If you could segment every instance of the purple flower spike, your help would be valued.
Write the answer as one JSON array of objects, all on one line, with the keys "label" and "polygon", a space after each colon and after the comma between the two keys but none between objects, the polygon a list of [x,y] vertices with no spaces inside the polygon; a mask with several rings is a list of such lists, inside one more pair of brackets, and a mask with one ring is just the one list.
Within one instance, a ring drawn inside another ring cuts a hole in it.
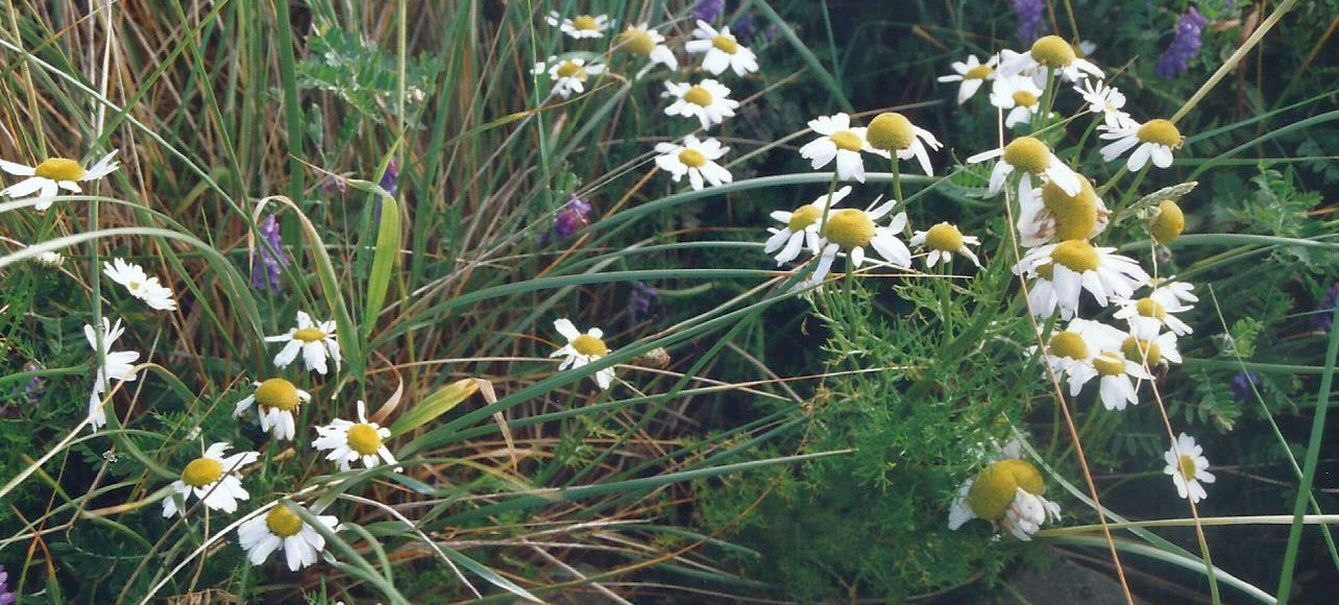
[{"label": "purple flower spike", "polygon": [[1045,0],[1011,0],[1015,12],[1019,20],[1018,36],[1024,44],[1030,45],[1040,37],[1045,9]]},{"label": "purple flower spike", "polygon": [[1180,18],[1173,40],[1156,65],[1155,71],[1158,76],[1165,79],[1175,79],[1189,70],[1189,62],[1199,54],[1202,44],[1202,33],[1208,22],[1194,7],[1190,7],[1186,14]]},{"label": "purple flower spike", "polygon": [[385,190],[393,197],[398,195],[399,178],[400,174],[398,159],[392,159],[389,164],[379,184]]},{"label": "purple flower spike", "polygon": [[660,298],[658,291],[654,288],[642,282],[638,282],[629,299],[629,307],[633,322],[649,316],[653,308]]},{"label": "purple flower spike", "polygon": [[1253,372],[1247,371],[1237,372],[1230,384],[1230,389],[1233,394],[1238,400],[1245,401],[1253,397],[1253,387],[1258,388],[1260,384],[1261,379],[1259,375]]},{"label": "purple flower spike", "polygon": [[554,223],[553,234],[557,239],[564,239],[569,237],[590,224],[588,215],[591,210],[590,204],[573,194],[570,200],[559,213]]},{"label": "purple flower spike", "polygon": [[1320,331],[1327,331],[1333,326],[1333,316],[1335,307],[1339,304],[1339,283],[1336,283],[1329,291],[1320,307],[1312,317],[1311,323],[1314,328]]},{"label": "purple flower spike", "polygon": [[715,22],[721,18],[725,9],[725,4],[724,0],[698,0],[694,8],[693,13],[694,19],[701,20],[711,23]]},{"label": "purple flower spike", "polygon": [[9,590],[8,581],[8,574],[3,565],[0,565],[0,605],[11,605],[15,603],[17,599],[17,595]]},{"label": "purple flower spike", "polygon": [[256,247],[256,256],[253,261],[251,286],[255,289],[262,291],[268,290],[274,294],[278,294],[281,289],[280,285],[281,269],[290,265],[290,260],[283,247],[279,226],[274,215],[270,215],[259,226],[259,231],[263,241]]}]

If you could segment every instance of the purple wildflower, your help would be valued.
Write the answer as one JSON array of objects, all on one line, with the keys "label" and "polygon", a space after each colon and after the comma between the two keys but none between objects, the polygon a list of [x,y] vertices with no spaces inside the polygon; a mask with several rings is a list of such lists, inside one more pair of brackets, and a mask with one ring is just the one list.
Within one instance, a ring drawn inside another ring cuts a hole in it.
[{"label": "purple wildflower", "polygon": [[1229,387],[1234,396],[1239,400],[1245,401],[1253,397],[1254,390],[1260,386],[1261,382],[1261,378],[1258,374],[1248,371],[1241,371],[1236,374],[1232,380]]},{"label": "purple wildflower", "polygon": [[1040,36],[1045,8],[1045,0],[1011,0],[1015,12],[1019,20],[1018,36],[1023,43],[1029,45],[1036,41]]},{"label": "purple wildflower", "polygon": [[1192,6],[1180,19],[1172,42],[1160,58],[1155,68],[1156,74],[1163,79],[1174,79],[1185,73],[1189,68],[1189,62],[1199,54],[1202,44],[1202,32],[1209,22]]},{"label": "purple wildflower", "polygon": [[398,159],[392,159],[379,183],[380,187],[385,190],[393,197],[398,195],[399,180],[400,174]]},{"label": "purple wildflower", "polygon": [[716,22],[723,15],[725,8],[725,4],[724,0],[698,0],[694,8],[693,13],[694,19],[701,20],[711,23]]},{"label": "purple wildflower", "polygon": [[280,291],[280,284],[281,268],[289,266],[290,260],[283,247],[279,226],[274,215],[270,216],[258,226],[262,241],[256,248],[256,257],[253,261],[251,286],[262,291],[267,290],[277,295]]},{"label": "purple wildflower", "polygon": [[553,234],[558,240],[567,238],[589,225],[588,215],[591,210],[590,204],[580,198],[576,194],[572,194],[570,200],[559,213],[555,220]]},{"label": "purple wildflower", "polygon": [[649,316],[652,309],[658,302],[660,298],[658,291],[654,288],[642,282],[638,282],[633,291],[629,299],[629,310],[633,321]]},{"label": "purple wildflower", "polygon": [[9,591],[8,580],[8,574],[3,565],[0,565],[0,605],[11,605],[15,603],[17,599],[16,593]]},{"label": "purple wildflower", "polygon": [[1327,331],[1332,327],[1333,323],[1334,309],[1339,303],[1339,283],[1336,283],[1328,292],[1321,306],[1312,317],[1311,323],[1314,328],[1320,331]]},{"label": "purple wildflower", "polygon": [[732,32],[738,40],[746,42],[753,40],[757,33],[755,20],[751,12],[746,12],[736,20],[732,26]]}]

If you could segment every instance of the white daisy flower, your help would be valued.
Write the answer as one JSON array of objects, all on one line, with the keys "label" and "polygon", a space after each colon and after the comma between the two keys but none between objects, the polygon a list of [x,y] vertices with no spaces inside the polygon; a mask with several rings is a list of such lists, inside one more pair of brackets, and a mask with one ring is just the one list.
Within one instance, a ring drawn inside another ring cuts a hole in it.
[{"label": "white daisy flower", "polygon": [[[598,361],[610,354],[610,349],[603,339],[603,332],[600,328],[592,327],[584,334],[577,330],[570,320],[565,318],[554,321],[554,328],[567,339],[567,344],[550,354],[550,357],[564,357],[558,371],[563,371],[569,368],[579,368]],[[598,371],[593,378],[601,389],[609,389],[615,376],[614,368],[610,367]]]},{"label": "white daisy flower", "polygon": [[819,235],[819,227],[825,208],[829,209],[839,204],[851,191],[851,186],[843,186],[832,193],[829,204],[824,201],[829,199],[826,194],[796,209],[792,212],[776,211],[770,214],[771,218],[784,224],[784,228],[768,228],[773,235],[765,242],[764,252],[768,254],[775,254],[778,266],[796,259],[805,246],[815,255],[820,251],[825,240]]},{"label": "white daisy flower", "polygon": [[324,450],[331,450],[325,459],[337,462],[343,471],[349,471],[351,462],[360,461],[367,468],[375,468],[383,462],[392,466],[398,463],[384,442],[392,436],[390,430],[367,420],[365,403],[360,400],[357,404],[358,422],[335,418],[330,425],[315,427],[320,436],[312,442],[312,446],[319,451]]},{"label": "white daisy flower", "polygon": [[993,106],[1007,111],[1004,124],[1007,129],[1020,124],[1030,124],[1034,115],[1040,112],[1041,108],[1040,100],[1043,93],[1042,89],[1034,83],[1032,78],[1021,76],[995,78],[989,99]]},{"label": "white daisy flower", "polygon": [[713,125],[723,122],[724,118],[735,116],[734,110],[739,106],[739,102],[729,98],[730,89],[713,79],[704,79],[697,85],[669,82],[665,83],[666,91],[662,96],[676,98],[665,110],[665,114],[671,116],[696,117],[700,121],[702,128],[708,129]]},{"label": "white daisy flower", "polygon": [[592,77],[603,73],[605,69],[604,65],[597,63],[587,64],[584,58],[574,58],[559,60],[557,56],[552,56],[545,62],[536,63],[531,73],[538,75],[546,72],[553,81],[552,93],[566,99],[573,93],[583,93],[585,89],[585,83]]},{"label": "white daisy flower", "polygon": [[1165,278],[1155,278],[1150,281],[1152,290],[1149,296],[1163,305],[1168,307],[1186,305],[1198,302],[1198,297],[1193,293],[1194,287],[1190,282],[1178,281],[1174,276]]},{"label": "white daisy flower", "polygon": [[61,254],[53,251],[40,252],[34,259],[38,262],[52,268],[60,267],[66,258]]},{"label": "white daisy flower", "polygon": [[1150,336],[1146,338],[1134,333],[1128,334],[1121,343],[1120,350],[1124,357],[1148,369],[1161,365],[1181,364],[1183,360],[1179,352],[1176,333],[1168,332]]},{"label": "white daisy flower", "polygon": [[1021,74],[1032,76],[1041,75],[1043,83],[1046,70],[1054,70],[1064,79],[1070,82],[1077,82],[1085,73],[1099,79],[1104,79],[1105,75],[1099,67],[1085,59],[1079,58],[1074,48],[1064,39],[1054,35],[1048,35],[1037,40],[1028,52],[1022,53],[1003,53],[999,71],[1001,76],[1011,76]]},{"label": "white daisy flower", "polygon": [[715,186],[732,182],[732,176],[729,171],[716,162],[728,152],[729,148],[724,147],[714,138],[699,139],[690,133],[684,139],[682,145],[668,142],[657,143],[655,150],[659,155],[654,159],[657,166],[671,174],[673,181],[678,182],[687,173],[693,190],[701,190],[704,186],[704,180]]},{"label": "white daisy flower", "polygon": [[617,48],[624,50],[635,55],[647,58],[652,65],[660,63],[672,70],[678,70],[678,64],[677,59],[672,50],[664,43],[665,37],[657,31],[648,27],[646,22],[634,26],[630,25],[619,37]]},{"label": "white daisy flower", "polygon": [[1044,178],[1045,182],[1054,182],[1061,190],[1070,195],[1079,195],[1081,187],[1078,175],[1054,154],[1046,144],[1033,137],[1026,136],[1017,138],[1004,147],[976,154],[967,158],[967,163],[978,163],[995,158],[999,158],[991,173],[988,191],[989,196],[995,196],[1002,190],[1009,175],[1016,171],[1020,172],[1018,191],[1020,204],[1034,204],[1036,195],[1032,177]]},{"label": "white daisy flower", "polygon": [[1045,498],[1045,481],[1037,468],[1028,461],[1015,458],[1008,458],[988,464],[979,474],[965,482],[960,488],[958,496],[950,507],[948,528],[955,531],[971,519],[984,519],[1021,541],[1028,541],[1048,519],[1058,522],[1060,515],[1059,505]]},{"label": "white daisy flower", "polygon": [[1149,277],[1135,260],[1114,253],[1116,248],[1095,247],[1086,240],[1075,239],[1031,249],[1014,269],[1016,274],[1025,274],[1034,278],[1029,295],[1029,306],[1033,314],[1042,317],[1048,316],[1059,308],[1062,319],[1070,319],[1077,310],[1081,291],[1086,290],[1104,308],[1112,298],[1129,298],[1134,290],[1148,282]]},{"label": "white daisy flower", "polygon": [[114,150],[104,156],[91,167],[86,169],[75,160],[57,157],[44,160],[35,167],[31,167],[16,163],[0,160],[0,169],[7,173],[18,176],[29,177],[0,191],[0,195],[17,199],[36,194],[40,201],[33,206],[37,210],[44,210],[50,207],[54,201],[49,198],[56,196],[61,188],[74,193],[83,191],[78,183],[100,179],[114,171],[120,166],[114,159],[117,152]]},{"label": "white daisy flower", "polygon": [[173,297],[172,290],[160,284],[158,277],[149,277],[139,265],[128,262],[120,258],[113,258],[111,262],[104,262],[103,273],[114,282],[124,287],[133,296],[143,301],[150,307],[157,310],[172,311],[177,310],[177,304]]},{"label": "white daisy flower", "polygon": [[1085,78],[1073,89],[1080,94],[1088,105],[1090,113],[1102,115],[1105,126],[1112,128],[1118,128],[1127,124],[1131,119],[1128,113],[1122,110],[1126,102],[1126,97],[1117,89],[1108,85],[1100,79],[1093,79]]},{"label": "white daisy flower", "polygon": [[[264,516],[258,516],[243,523],[238,529],[239,545],[247,552],[248,560],[254,565],[259,566],[267,560],[271,553],[282,548],[290,571],[295,571],[316,562],[318,553],[324,549],[325,540],[318,531],[308,525],[284,503],[280,501]],[[328,515],[318,515],[316,519],[330,531],[335,532],[340,531],[341,527],[336,517]]]},{"label": "white daisy flower", "polygon": [[978,258],[968,245],[979,246],[979,239],[974,236],[964,236],[957,227],[947,222],[942,222],[935,225],[926,231],[916,231],[909,242],[911,246],[925,247],[929,251],[925,260],[926,269],[933,267],[941,262],[946,265],[950,264],[954,253],[960,254],[971,260],[978,268],[981,266]]},{"label": "white daisy flower", "polygon": [[[140,358],[140,353],[133,351],[111,351],[111,346],[124,332],[120,318],[113,325],[107,317],[102,317],[102,356],[106,363],[98,367],[93,387],[89,399],[89,414],[92,430],[96,431],[106,424],[106,414],[103,408],[103,395],[110,387],[110,380],[129,382],[137,380],[137,372],[134,363]],[[93,358],[95,365],[99,360],[98,336],[93,326],[85,324],[84,331],[86,338],[94,352]]]},{"label": "white daisy flower", "polygon": [[605,31],[613,26],[614,22],[606,15],[580,15],[574,18],[564,18],[556,11],[551,11],[545,20],[549,25],[559,27],[563,33],[575,39],[587,39],[602,38]]},{"label": "white daisy flower", "polygon": [[1201,448],[1191,436],[1181,433],[1164,456],[1167,465],[1164,469],[1164,473],[1171,476],[1180,498],[1189,498],[1192,503],[1196,503],[1208,497],[1202,484],[1215,483],[1216,477],[1208,471],[1209,463]]},{"label": "white daisy flower", "polygon": [[233,514],[237,509],[237,502],[249,500],[249,494],[241,485],[240,469],[256,462],[261,454],[253,451],[238,452],[229,456],[224,455],[232,446],[225,442],[217,442],[209,446],[200,458],[195,459],[186,466],[179,479],[171,484],[172,493],[163,501],[163,517],[168,518],[185,511],[187,501],[192,493],[208,508]]},{"label": "white daisy flower", "polygon": [[1021,243],[1027,247],[1035,247],[1054,241],[1063,241],[1071,239],[1089,239],[1105,231],[1111,213],[1096,193],[1088,179],[1079,174],[1080,190],[1077,195],[1070,195],[1053,182],[1048,182],[1041,187],[1040,195],[1034,195],[1026,202],[1020,205],[1020,213],[1017,222]]},{"label": "white daisy flower", "polygon": [[282,378],[271,378],[261,382],[254,383],[255,391],[237,403],[233,414],[234,418],[240,417],[251,409],[254,403],[262,430],[271,433],[274,438],[282,440],[293,440],[296,433],[296,417],[300,405],[309,402],[312,397],[308,392],[298,388],[291,382]]},{"label": "white daisy flower", "polygon": [[1139,404],[1137,389],[1142,380],[1152,380],[1152,376],[1138,362],[1131,360],[1119,351],[1102,351],[1094,356],[1088,366],[1074,364],[1068,367],[1070,392],[1072,396],[1077,396],[1084,385],[1094,377],[1099,377],[1099,393],[1102,403],[1108,410],[1123,411],[1128,404]]},{"label": "white daisy flower", "polygon": [[1148,296],[1137,300],[1123,299],[1116,301],[1120,308],[1114,316],[1119,319],[1125,319],[1129,323],[1132,333],[1143,339],[1154,338],[1164,327],[1170,330],[1174,337],[1183,336],[1193,331],[1190,326],[1174,315],[1194,308],[1190,306],[1182,305],[1178,300],[1167,305],[1152,296]]},{"label": "white daisy flower", "polygon": [[336,339],[337,328],[335,321],[314,322],[309,315],[302,311],[298,311],[296,317],[297,327],[290,330],[287,334],[265,337],[266,342],[286,342],[284,346],[274,359],[274,364],[281,369],[295,360],[300,351],[303,356],[303,360],[307,370],[314,370],[323,375],[327,373],[327,356],[334,360],[335,370],[339,370],[341,359],[340,349]]},{"label": "white daisy flower", "polygon": [[1077,394],[1085,383],[1096,373],[1092,366],[1093,359],[1103,351],[1119,349],[1126,336],[1121,330],[1097,321],[1075,318],[1070,321],[1065,330],[1052,334],[1043,351],[1046,362],[1054,371],[1069,379],[1072,393]]},{"label": "white daisy flower", "polygon": [[889,226],[880,226],[876,223],[892,210],[897,201],[890,201],[868,211],[853,209],[841,209],[829,212],[826,221],[820,223],[819,234],[826,242],[820,254],[819,263],[813,275],[808,278],[808,284],[819,284],[825,279],[838,253],[846,253],[853,268],[859,268],[863,263],[866,255],[864,247],[869,245],[884,259],[896,267],[906,269],[911,267],[911,252],[898,236],[906,228],[907,218],[904,212],[894,215]]},{"label": "white daisy flower", "polygon": [[1105,132],[1099,133],[1100,138],[1115,141],[1100,148],[1100,153],[1105,161],[1112,161],[1134,148],[1126,164],[1128,169],[1136,172],[1144,168],[1151,158],[1153,166],[1166,169],[1173,164],[1173,151],[1180,148],[1185,139],[1173,123],[1164,119],[1155,119],[1141,124],[1129,118],[1124,123],[1114,127],[1103,125],[1098,127]]},{"label": "white daisy flower", "polygon": [[719,31],[703,20],[698,20],[693,35],[696,39],[685,42],[685,49],[692,54],[705,54],[702,65],[703,69],[714,75],[719,75],[727,69],[731,69],[739,76],[758,71],[759,67],[754,53],[746,47],[739,44],[735,36],[731,35],[729,27],[723,27]]},{"label": "white daisy flower", "polygon": [[984,82],[993,78],[995,74],[995,68],[999,61],[999,55],[991,55],[985,63],[981,63],[975,54],[970,54],[965,62],[958,61],[951,64],[951,68],[957,73],[938,77],[940,83],[961,82],[957,96],[957,102],[962,105],[977,92]]},{"label": "white daisy flower", "polygon": [[925,175],[934,175],[927,149],[938,150],[943,146],[932,133],[913,124],[902,114],[895,112],[884,112],[875,117],[866,131],[866,138],[871,148],[888,153],[895,153],[899,160],[917,159]]},{"label": "white daisy flower", "polygon": [[799,151],[803,158],[811,160],[812,169],[818,170],[835,160],[837,177],[842,180],[855,180],[862,183],[866,180],[861,152],[867,152],[891,159],[890,152],[874,149],[866,139],[867,129],[862,127],[851,127],[849,116],[845,113],[838,113],[832,116],[822,116],[807,123],[814,132],[824,135],[803,146]]}]

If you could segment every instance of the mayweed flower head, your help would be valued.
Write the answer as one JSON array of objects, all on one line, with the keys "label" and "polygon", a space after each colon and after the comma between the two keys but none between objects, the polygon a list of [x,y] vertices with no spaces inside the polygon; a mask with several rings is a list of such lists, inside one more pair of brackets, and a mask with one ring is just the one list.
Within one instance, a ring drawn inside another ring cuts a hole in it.
[{"label": "mayweed flower head", "polygon": [[660,301],[660,295],[656,289],[642,282],[637,282],[629,298],[629,311],[634,321],[649,316],[653,308]]},{"label": "mayweed flower head", "polygon": [[283,246],[279,225],[274,215],[270,215],[257,226],[262,242],[257,247],[256,256],[252,261],[251,286],[258,291],[269,291],[274,294],[280,293],[282,269],[290,265],[291,260]]},{"label": "mayweed flower head", "polygon": [[773,254],[778,266],[796,259],[805,245],[813,253],[817,254],[825,242],[819,234],[819,224],[825,211],[830,209],[851,193],[851,186],[844,186],[833,192],[831,196],[825,195],[790,212],[782,211],[775,211],[770,214],[771,218],[783,224],[782,228],[771,227],[768,231],[774,234],[765,242],[764,253]]},{"label": "mayweed flower head", "polygon": [[364,467],[371,469],[383,464],[394,465],[398,463],[384,442],[392,437],[390,430],[368,420],[366,413],[366,403],[360,400],[357,404],[357,422],[337,418],[329,425],[315,427],[319,435],[311,444],[318,451],[331,450],[325,459],[337,462],[342,471],[350,471],[350,463],[361,461]]},{"label": "mayweed flower head", "polygon": [[604,73],[605,66],[595,62],[588,63],[585,59],[578,57],[561,60],[556,56],[550,56],[546,62],[537,62],[531,72],[535,75],[547,73],[553,82],[551,94],[557,95],[563,98],[568,98],[572,93],[584,93],[586,82],[592,77]]},{"label": "mayweed flower head", "polygon": [[249,411],[254,403],[262,430],[271,433],[278,440],[293,440],[296,433],[296,419],[301,405],[311,400],[311,395],[284,378],[271,378],[261,382],[254,383],[255,391],[238,402],[233,413],[234,418],[239,417]]},{"label": "mayweed flower head", "polygon": [[1082,82],[1074,87],[1075,91],[1079,93],[1088,104],[1090,113],[1101,114],[1106,125],[1113,128],[1120,127],[1130,120],[1129,114],[1123,110],[1126,100],[1125,96],[1114,87],[1109,86],[1101,80],[1088,78],[1084,78]]},{"label": "mayweed flower head", "polygon": [[1038,177],[1045,183],[1054,183],[1065,193],[1072,196],[1081,194],[1081,185],[1078,175],[1053,153],[1048,145],[1035,137],[1025,136],[1013,140],[1004,147],[979,153],[967,158],[967,163],[978,163],[995,158],[999,158],[991,172],[987,194],[992,197],[1002,190],[1009,176],[1017,171],[1020,175],[1018,189],[1020,203],[1025,207],[1035,203],[1036,191],[1033,185],[1033,176]]},{"label": "mayweed flower head", "polygon": [[177,304],[173,297],[172,290],[160,283],[157,277],[149,277],[140,265],[128,262],[120,258],[113,258],[112,262],[104,262],[103,273],[114,282],[124,287],[133,296],[143,301],[150,307],[157,310],[173,311],[177,309]]},{"label": "mayweed flower head", "polygon": [[673,70],[678,70],[677,58],[669,47],[664,43],[665,39],[661,33],[649,27],[646,22],[636,25],[630,25],[618,38],[618,48],[632,54],[648,59],[651,64],[661,63]]},{"label": "mayweed flower head", "polygon": [[1000,71],[1002,76],[1027,75],[1045,83],[1047,71],[1053,71],[1065,80],[1071,82],[1078,82],[1085,74],[1104,80],[1105,74],[1101,69],[1090,61],[1079,57],[1074,47],[1064,39],[1054,35],[1049,35],[1038,39],[1027,52],[1021,54],[1010,51],[1003,51]]},{"label": "mayweed flower head", "polygon": [[1202,33],[1208,22],[1193,5],[1179,20],[1173,40],[1156,64],[1155,73],[1160,77],[1166,79],[1174,79],[1188,71],[1190,61],[1198,55],[1202,46]]},{"label": "mayweed flower head", "polygon": [[[254,517],[238,527],[238,544],[247,552],[248,560],[255,566],[263,564],[273,552],[280,549],[284,552],[288,568],[293,572],[315,563],[319,552],[324,549],[325,539],[320,533],[306,523],[284,503],[280,501],[266,515]],[[335,516],[319,515],[315,518],[331,532],[340,531],[341,526]]]},{"label": "mayweed flower head", "polygon": [[556,11],[551,11],[545,20],[549,25],[559,27],[563,33],[575,39],[602,38],[605,30],[613,26],[614,22],[606,15],[593,15],[583,14],[573,18],[564,18]]},{"label": "mayweed flower head", "polygon": [[17,602],[17,597],[16,593],[9,590],[8,581],[8,574],[3,565],[0,565],[0,605],[12,605]]},{"label": "mayweed flower head", "polygon": [[689,133],[681,143],[664,142],[656,144],[655,150],[658,155],[655,159],[656,165],[670,174],[673,181],[678,182],[687,173],[693,190],[700,190],[708,183],[712,186],[719,186],[733,181],[731,172],[716,162],[729,151],[729,147],[722,147],[718,140],[708,137],[702,140]]},{"label": "mayweed flower head", "polygon": [[[110,380],[130,382],[137,380],[137,372],[134,363],[140,358],[140,353],[133,351],[111,351],[111,346],[124,332],[120,318],[113,324],[105,315],[102,319],[101,342],[105,364],[97,368],[95,380],[89,399],[89,416],[91,429],[96,431],[106,424],[106,414],[102,404],[102,395],[111,387]],[[87,341],[94,351],[93,358],[96,364],[99,357],[98,335],[93,326],[85,324],[84,331]]]},{"label": "mayweed flower head", "polygon": [[256,463],[260,454],[254,451],[237,452],[231,455],[224,455],[232,446],[224,441],[211,444],[203,454],[185,466],[179,479],[171,484],[171,493],[163,501],[163,517],[170,518],[185,510],[186,501],[192,494],[204,504],[206,508],[233,514],[237,509],[237,502],[249,500],[249,493],[241,486],[240,468]]},{"label": "mayweed flower head", "polygon": [[974,236],[966,236],[954,225],[947,222],[942,222],[935,225],[926,231],[916,231],[910,241],[910,245],[924,247],[928,253],[925,260],[926,269],[933,267],[941,262],[947,265],[951,263],[953,254],[960,254],[966,257],[979,268],[980,264],[978,257],[967,245],[979,245],[979,239]]},{"label": "mayweed flower head", "polygon": [[1207,497],[1207,493],[1202,484],[1215,483],[1216,477],[1208,471],[1209,463],[1203,452],[1202,447],[1196,444],[1196,439],[1182,432],[1164,455],[1166,466],[1163,473],[1171,476],[1180,498],[1189,498],[1193,504]]},{"label": "mayweed flower head", "polygon": [[1098,137],[1115,141],[1100,148],[1100,153],[1105,161],[1113,161],[1128,151],[1134,149],[1127,162],[1127,168],[1131,171],[1138,171],[1144,168],[1151,159],[1153,165],[1162,168],[1169,168],[1173,161],[1173,151],[1181,148],[1185,138],[1171,121],[1164,119],[1153,119],[1141,124],[1129,118],[1121,126],[1111,127],[1104,124],[1097,128],[1103,132]]},{"label": "mayweed flower head", "polygon": [[1033,116],[1040,112],[1043,90],[1029,77],[1019,76],[995,78],[989,99],[993,106],[1007,111],[1004,124],[1007,129],[1020,124],[1030,124]]},{"label": "mayweed flower head", "polygon": [[1035,247],[1049,242],[1092,238],[1105,230],[1111,213],[1097,194],[1088,179],[1079,174],[1080,190],[1076,195],[1070,195],[1053,182],[1047,182],[1041,189],[1041,194],[1022,204],[1017,226],[1024,246]]},{"label": "mayweed flower head", "polygon": [[1321,306],[1312,317],[1311,323],[1316,330],[1327,331],[1333,326],[1334,310],[1339,303],[1339,283],[1335,283],[1329,290]]},{"label": "mayweed flower head", "polygon": [[866,130],[868,144],[874,149],[895,154],[899,161],[914,158],[919,162],[922,169],[927,175],[934,175],[926,147],[937,150],[943,146],[932,133],[913,124],[902,114],[895,112],[884,112],[875,117]]},{"label": "mayweed flower head", "polygon": [[821,136],[800,148],[800,156],[811,161],[812,168],[817,170],[836,160],[835,170],[838,178],[842,180],[854,180],[864,183],[865,173],[861,152],[867,152],[886,158],[892,157],[889,152],[872,147],[867,138],[867,129],[863,127],[851,127],[849,116],[845,113],[838,113],[831,116],[822,116],[808,122],[810,129]]},{"label": "mayweed flower head", "polygon": [[275,366],[281,368],[285,367],[294,361],[300,352],[307,370],[314,370],[323,375],[328,372],[327,357],[332,358],[335,365],[335,371],[339,370],[341,359],[340,349],[336,337],[336,322],[332,321],[315,322],[306,312],[298,311],[296,315],[297,326],[285,334],[265,337],[265,342],[284,342],[284,346],[274,359]]},{"label": "mayweed flower head", "polygon": [[735,36],[731,34],[728,25],[718,30],[704,20],[699,20],[693,34],[695,39],[685,43],[685,49],[692,54],[704,53],[702,68],[713,75],[720,75],[727,69],[733,70],[736,75],[743,76],[759,69],[755,54],[748,48],[740,44]]},{"label": "mayweed flower head", "polygon": [[977,518],[989,521],[998,528],[1002,528],[1019,541],[1029,541],[1047,519],[1059,520],[1060,506],[1044,497],[1046,489],[1044,479],[1038,469],[1032,463],[1019,458],[1017,442],[1006,447],[1001,454],[1002,458],[991,463],[961,486],[958,496],[950,507],[948,528],[955,531],[968,521]]},{"label": "mayweed flower head", "polygon": [[1011,0],[1013,8],[1019,20],[1018,39],[1025,44],[1030,44],[1036,40],[1041,30],[1045,8],[1045,0]]},{"label": "mayweed flower head", "polygon": [[[597,327],[593,327],[583,334],[565,317],[554,322],[554,328],[568,341],[565,345],[550,354],[550,357],[564,357],[558,371],[563,371],[569,368],[580,368],[586,365],[597,362],[607,356],[611,352],[603,337],[603,330]],[[601,389],[609,389],[615,376],[614,368],[608,367],[596,372],[593,378]]]},{"label": "mayweed flower head", "polygon": [[709,22],[714,22],[718,20],[723,16],[725,9],[725,4],[724,0],[698,0],[695,5],[692,13],[694,19]]},{"label": "mayweed flower head", "polygon": [[999,61],[999,55],[991,55],[985,63],[980,62],[976,55],[972,54],[968,58],[966,62],[956,61],[952,63],[951,67],[956,73],[938,77],[937,81],[942,83],[951,82],[961,82],[957,96],[957,103],[963,104],[976,93],[984,82],[993,78],[995,74],[995,69]]},{"label": "mayweed flower head", "polygon": [[1183,212],[1174,200],[1169,199],[1162,201],[1149,225],[1149,231],[1155,241],[1159,244],[1165,246],[1170,244],[1180,237],[1185,228],[1185,217]]},{"label": "mayweed flower head", "polygon": [[686,83],[664,82],[666,91],[661,95],[665,97],[671,97],[675,99],[664,111],[667,116],[697,117],[703,129],[708,129],[712,126],[723,122],[726,117],[733,117],[740,103],[729,98],[731,89],[713,79],[705,79],[695,85]]},{"label": "mayweed flower head", "polygon": [[1260,388],[1261,382],[1261,377],[1256,373],[1249,371],[1239,371],[1232,379],[1229,385],[1230,390],[1236,399],[1240,401],[1246,401],[1251,399],[1254,395],[1254,390]]},{"label": "mayweed flower head", "polygon": [[1027,253],[1014,269],[1016,274],[1025,274],[1033,278],[1029,295],[1029,308],[1037,317],[1048,317],[1058,309],[1063,320],[1073,317],[1078,308],[1081,292],[1087,290],[1100,306],[1106,307],[1112,299],[1129,298],[1135,289],[1147,283],[1150,278],[1135,260],[1115,253],[1115,248],[1094,246],[1084,239],[1072,239],[1035,248]]},{"label": "mayweed flower head", "polygon": [[552,232],[553,236],[558,239],[565,239],[589,225],[589,214],[592,206],[573,192],[568,202],[559,212],[555,220]]},{"label": "mayweed flower head", "polygon": [[29,177],[0,191],[0,195],[15,198],[26,198],[34,194],[40,201],[34,205],[34,210],[44,210],[50,207],[54,201],[49,198],[56,196],[61,188],[74,194],[83,191],[78,183],[97,180],[113,172],[120,166],[114,158],[118,151],[114,150],[101,158],[92,166],[86,169],[75,160],[58,157],[49,158],[32,167],[6,161],[0,159],[0,170],[15,176]]},{"label": "mayweed flower head", "polygon": [[838,253],[843,252],[847,254],[850,267],[859,269],[866,257],[865,247],[869,246],[883,259],[897,268],[908,269],[911,265],[910,249],[897,237],[907,228],[908,220],[905,213],[899,213],[893,216],[889,225],[883,226],[876,224],[890,213],[896,205],[896,201],[891,200],[868,211],[849,208],[830,211],[825,221],[821,221],[818,230],[820,237],[825,241],[816,270],[808,279],[808,284],[819,284],[826,277]]}]

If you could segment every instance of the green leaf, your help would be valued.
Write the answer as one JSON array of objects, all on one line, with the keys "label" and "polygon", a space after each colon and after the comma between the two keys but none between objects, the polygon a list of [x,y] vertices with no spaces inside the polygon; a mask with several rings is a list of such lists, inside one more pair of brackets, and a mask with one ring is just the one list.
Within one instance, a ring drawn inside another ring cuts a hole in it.
[{"label": "green leaf", "polygon": [[448,412],[479,390],[479,380],[472,378],[468,378],[457,381],[446,386],[424,399],[416,406],[407,413],[399,418],[391,427],[391,432],[393,436],[403,435],[435,419]]}]

